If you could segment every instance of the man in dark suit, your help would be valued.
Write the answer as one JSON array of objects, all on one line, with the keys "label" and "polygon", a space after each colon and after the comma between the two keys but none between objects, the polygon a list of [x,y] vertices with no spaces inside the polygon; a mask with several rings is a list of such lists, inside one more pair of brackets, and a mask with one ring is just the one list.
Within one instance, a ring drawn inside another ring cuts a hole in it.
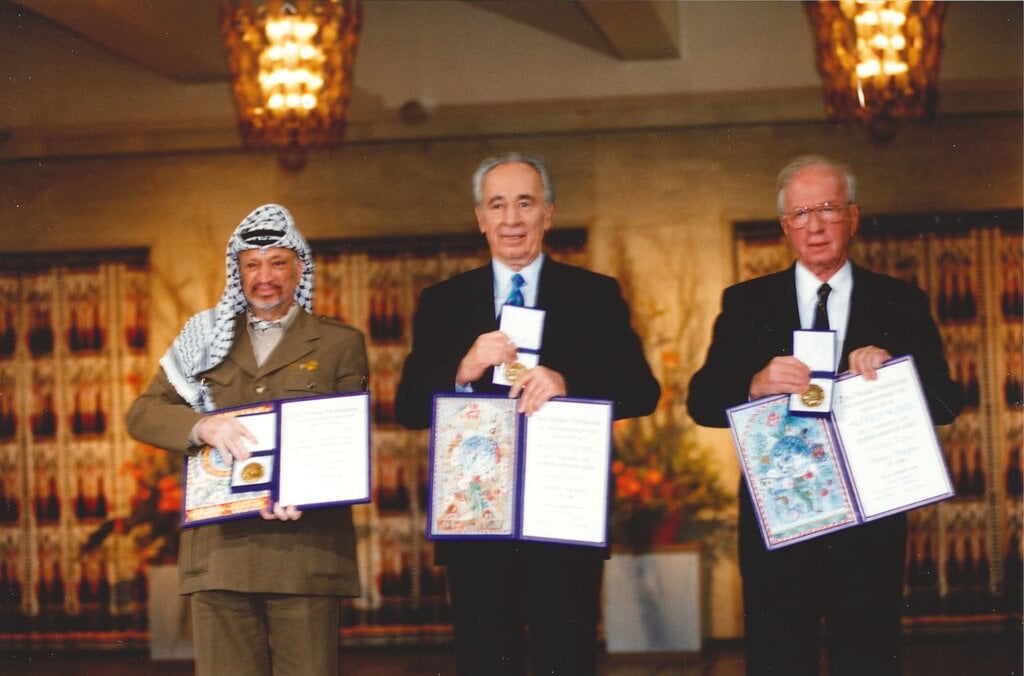
[{"label": "man in dark suit", "polygon": [[[396,400],[397,418],[414,430],[429,427],[433,392],[504,392],[519,400],[519,410],[530,416],[553,397],[565,395],[613,400],[615,418],[641,416],[652,412],[661,393],[630,324],[628,308],[614,279],[548,259],[542,252],[542,241],[553,220],[554,197],[547,169],[541,159],[512,153],[482,162],[473,181],[477,222],[489,245],[492,262],[424,290],[415,316],[413,346],[405,362]],[[593,674],[596,670],[596,632],[599,616],[599,594],[606,549],[541,543],[465,541],[438,543],[437,560],[446,565],[453,609],[457,671],[464,676],[522,674],[530,664],[535,674]],[[494,367],[515,362],[518,349],[499,328],[497,316],[506,300],[546,310],[539,363],[517,378],[510,388],[491,383]]]},{"label": "man in dark suit", "polygon": [[[174,452],[191,453],[206,444],[218,449],[227,463],[249,457],[254,435],[236,419],[207,415],[211,410],[273,400],[366,389],[368,370],[364,338],[356,328],[312,315],[313,260],[311,250],[285,208],[273,204],[259,207],[243,220],[229,240],[226,259],[227,285],[218,306],[191,317],[160,362],[161,369],[127,411],[128,432],[136,439]],[[300,512],[295,506],[276,503],[256,517],[202,525],[182,531],[179,561],[180,592],[191,596],[196,674],[304,674],[322,676],[338,673],[339,596],[357,596],[360,589],[353,522],[348,506]]]},{"label": "man in dark suit", "polygon": [[[840,165],[820,156],[803,156],[789,163],[777,177],[777,203],[782,227],[795,252],[798,261],[787,270],[726,288],[705,363],[691,380],[688,397],[689,414],[701,425],[727,427],[726,408],[772,394],[805,392],[810,384],[810,369],[792,355],[793,329],[814,327],[820,294],[825,327],[835,330],[841,351],[839,368],[874,380],[877,368],[893,356],[913,355],[934,422],[951,423],[963,406],[961,389],[951,380],[938,329],[931,318],[926,294],[911,285],[850,264],[847,250],[860,221],[853,176]],[[773,551],[765,550],[745,485],[740,490],[740,562],[743,581],[747,673],[792,676],[818,676],[821,623],[824,619],[831,674],[855,676],[898,674],[906,520],[901,514]]]}]

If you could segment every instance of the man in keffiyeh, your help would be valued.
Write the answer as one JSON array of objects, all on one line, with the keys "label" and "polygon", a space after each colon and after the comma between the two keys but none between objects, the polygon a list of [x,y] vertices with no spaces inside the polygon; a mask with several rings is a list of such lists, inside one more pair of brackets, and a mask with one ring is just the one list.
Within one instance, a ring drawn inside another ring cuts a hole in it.
[{"label": "man in keffiyeh", "polygon": [[[256,438],[236,419],[207,415],[212,411],[260,402],[366,389],[368,371],[364,337],[357,329],[333,320],[312,316],[313,264],[311,250],[286,209],[273,203],[257,208],[242,221],[229,239],[226,255],[226,288],[217,306],[192,316],[161,360],[158,372],[127,412],[128,432],[139,441],[175,452],[192,453],[207,445],[217,449],[226,463],[246,459]],[[339,596],[357,596],[360,591],[351,508],[335,507],[302,512],[293,505],[275,504],[256,517],[216,522],[182,530],[179,560],[180,593],[191,596],[196,673],[285,674],[335,675],[338,671]]]}]

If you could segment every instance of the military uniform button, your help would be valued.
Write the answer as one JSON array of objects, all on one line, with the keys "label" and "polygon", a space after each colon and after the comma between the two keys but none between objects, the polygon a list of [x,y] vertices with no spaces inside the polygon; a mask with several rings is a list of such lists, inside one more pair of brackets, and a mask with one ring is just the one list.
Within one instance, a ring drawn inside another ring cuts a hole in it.
[{"label": "military uniform button", "polygon": [[254,390],[256,394],[262,394],[266,392],[268,388],[264,385],[260,384],[255,386]]}]

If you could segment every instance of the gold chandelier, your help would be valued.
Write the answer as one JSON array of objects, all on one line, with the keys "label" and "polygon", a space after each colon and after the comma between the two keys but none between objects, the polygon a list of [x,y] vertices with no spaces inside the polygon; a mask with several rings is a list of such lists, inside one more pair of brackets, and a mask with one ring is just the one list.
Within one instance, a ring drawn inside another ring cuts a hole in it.
[{"label": "gold chandelier", "polygon": [[937,82],[941,52],[943,24],[948,4],[940,1],[880,0],[807,0],[805,4],[814,32],[818,69],[823,81],[826,108],[829,118],[835,120],[853,120],[864,124],[875,139],[886,141],[892,138],[902,120],[929,118],[934,113],[938,97]]},{"label": "gold chandelier", "polygon": [[245,147],[278,151],[283,165],[291,169],[302,168],[309,147],[337,145],[343,140],[351,92],[353,68],[362,24],[362,6],[360,0],[266,0],[262,2],[225,0],[221,13],[221,33],[227,52],[240,130]]}]

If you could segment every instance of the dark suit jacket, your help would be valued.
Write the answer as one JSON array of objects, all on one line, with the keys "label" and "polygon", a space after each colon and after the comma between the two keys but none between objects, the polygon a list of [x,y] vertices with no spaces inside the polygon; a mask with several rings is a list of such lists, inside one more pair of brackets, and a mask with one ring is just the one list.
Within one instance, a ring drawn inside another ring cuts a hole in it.
[{"label": "dark suit jacket", "polygon": [[[832,658],[849,662],[842,673],[898,673],[906,517],[899,514],[772,551],[765,549],[746,487],[740,486],[739,557],[743,580],[747,659],[771,673],[816,673],[821,630],[817,622],[804,622],[811,613],[823,613],[829,628]],[[795,286],[795,266],[787,270],[726,288],[705,364],[692,378],[688,396],[689,413],[700,425],[727,427],[726,408],[748,401],[749,382],[773,357],[792,354],[792,331],[800,327]],[[950,423],[963,406],[963,392],[950,378],[938,331],[930,315],[927,296],[915,286],[854,266],[849,322],[839,371],[847,370],[850,351],[871,344],[886,349],[892,356],[913,355],[934,422]]]},{"label": "dark suit jacket", "polygon": [[[178,563],[182,593],[217,589],[243,592],[354,596],[360,593],[354,531],[350,507],[307,510],[298,521],[265,521],[259,516],[183,529]],[[246,333],[244,314],[236,318],[234,346],[223,362],[203,374],[208,380],[214,403],[223,409],[263,401],[365,389],[368,370],[363,336],[357,329],[331,320],[319,319],[301,310],[263,365],[258,367]],[[128,431],[135,439],[176,452],[186,453],[191,427],[202,417],[179,396],[161,369],[127,412]]]},{"label": "dark suit jacket", "polygon": [[[787,270],[738,284],[726,289],[723,295],[722,310],[715,323],[712,341],[704,364],[691,380],[688,397],[688,411],[698,424],[714,427],[728,427],[725,409],[748,400],[748,391],[751,378],[775,356],[792,355],[792,331],[800,328],[795,286],[795,265]],[[950,424],[963,407],[963,391],[950,377],[938,330],[930,315],[928,299],[920,289],[896,279],[854,266],[848,330],[842,350],[839,372],[847,370],[849,353],[856,348],[873,345],[886,349],[893,356],[913,355],[935,424]]]},{"label": "dark suit jacket", "polygon": [[[537,307],[546,311],[539,363],[562,374],[566,381],[568,395],[613,400],[615,419],[646,415],[653,411],[660,395],[660,387],[652,374],[638,338],[631,328],[628,307],[622,298],[616,279],[557,262],[546,256],[540,272]],[[405,362],[396,398],[396,416],[401,423],[413,429],[429,428],[433,393],[455,391],[455,379],[460,361],[479,335],[499,328],[494,309],[492,265],[488,264],[426,289],[421,296],[414,321],[413,347]],[[489,369],[472,385],[475,392],[507,392],[509,388],[491,384],[493,369]],[[471,543],[458,549],[474,548],[479,555],[490,549],[481,545],[500,543]],[[438,547],[439,551],[455,547]]]},{"label": "dark suit jacket", "polygon": [[[537,307],[546,311],[539,363],[564,375],[569,396],[614,400],[615,419],[646,415],[653,411],[661,391],[646,361],[638,338],[631,328],[628,309],[615,279],[546,258],[540,272]],[[396,398],[396,416],[401,423],[416,430],[430,426],[432,393],[454,391],[459,362],[479,335],[499,328],[494,314],[493,272],[490,263],[424,290],[414,319],[414,339],[411,351],[406,360]],[[508,388],[491,384],[493,369],[489,369],[473,385],[474,392],[507,392]]]}]

